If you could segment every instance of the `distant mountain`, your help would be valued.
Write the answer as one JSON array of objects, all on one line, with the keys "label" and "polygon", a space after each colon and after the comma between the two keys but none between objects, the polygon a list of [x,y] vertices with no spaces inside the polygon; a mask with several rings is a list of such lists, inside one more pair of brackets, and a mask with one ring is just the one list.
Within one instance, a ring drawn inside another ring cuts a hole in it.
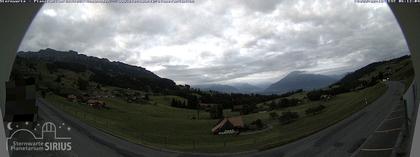
[{"label": "distant mountain", "polygon": [[348,73],[341,73],[343,74],[330,75],[326,75],[337,80],[340,80],[345,77]]},{"label": "distant mountain", "polygon": [[214,91],[226,93],[238,93],[239,91],[238,89],[234,87],[229,85],[215,84],[206,84],[202,85],[195,85],[191,87],[206,91]]},{"label": "distant mountain", "polygon": [[208,84],[198,85],[194,85],[193,88],[196,88],[207,91],[214,91],[226,93],[257,93],[261,91],[262,89],[256,86],[246,83],[238,83],[229,85],[219,84]]},{"label": "distant mountain", "polygon": [[263,89],[257,86],[253,85],[252,85],[248,83],[238,83],[236,84],[230,85],[236,88],[241,93],[256,93],[262,90]]},{"label": "distant mountain", "polygon": [[321,88],[326,87],[331,84],[335,83],[338,79],[330,76],[316,74],[312,74],[300,71],[295,71],[290,73],[285,77],[279,81],[274,83],[264,90],[263,93],[268,94],[281,94],[287,92],[301,89],[306,90],[318,89]]},{"label": "distant mountain", "polygon": [[169,79],[162,78],[142,67],[130,65],[120,62],[112,62],[107,59],[83,55],[75,51],[59,51],[49,48],[35,52],[30,51],[26,52],[18,52],[17,57],[38,62],[45,62],[48,69],[64,69],[78,72],[91,71],[93,74],[90,81],[94,81],[102,84],[119,87],[143,90],[147,90],[152,89],[152,90],[171,89],[176,88],[175,82]]}]

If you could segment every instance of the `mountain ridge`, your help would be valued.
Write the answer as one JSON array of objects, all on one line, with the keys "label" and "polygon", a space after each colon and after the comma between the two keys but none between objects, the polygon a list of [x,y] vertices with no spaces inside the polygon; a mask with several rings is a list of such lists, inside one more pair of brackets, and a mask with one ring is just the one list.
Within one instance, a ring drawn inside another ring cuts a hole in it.
[{"label": "mountain ridge", "polygon": [[68,51],[60,51],[48,48],[37,52],[31,51],[19,51],[16,56],[23,58],[46,63],[50,68],[61,68],[79,72],[88,70],[93,72],[94,74],[91,79],[96,82],[107,85],[116,86],[124,88],[129,88],[146,90],[151,88],[156,90],[165,89],[172,89],[176,88],[176,83],[170,79],[162,78],[150,71],[140,66],[135,66],[120,62],[112,61],[112,62],[107,59],[84,55],[72,50]]},{"label": "mountain ridge", "polygon": [[284,93],[301,89],[306,90],[310,90],[322,88],[334,83],[335,82],[339,80],[326,75],[316,74],[314,74],[302,71],[292,71],[283,78],[276,82],[272,84],[262,92],[269,94],[273,94],[275,93],[280,94]]}]

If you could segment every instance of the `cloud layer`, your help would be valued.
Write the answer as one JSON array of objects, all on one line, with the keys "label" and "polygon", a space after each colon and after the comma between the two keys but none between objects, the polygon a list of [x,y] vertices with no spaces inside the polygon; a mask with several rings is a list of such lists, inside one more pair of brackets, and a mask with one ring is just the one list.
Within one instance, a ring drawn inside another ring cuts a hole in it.
[{"label": "cloud layer", "polygon": [[81,53],[106,58],[144,67],[163,77],[172,79],[178,83],[198,84],[211,83],[230,83],[245,82],[252,83],[275,82],[289,72],[298,70],[324,74],[338,74],[350,71],[372,62],[400,56],[409,53],[399,27],[390,10],[386,4],[355,4],[353,0],[334,0],[330,1],[318,0],[299,0],[289,1],[267,0],[263,1],[257,0],[196,0],[194,4],[45,4],[34,20],[19,49],[35,51],[49,47],[60,50],[75,50]]}]

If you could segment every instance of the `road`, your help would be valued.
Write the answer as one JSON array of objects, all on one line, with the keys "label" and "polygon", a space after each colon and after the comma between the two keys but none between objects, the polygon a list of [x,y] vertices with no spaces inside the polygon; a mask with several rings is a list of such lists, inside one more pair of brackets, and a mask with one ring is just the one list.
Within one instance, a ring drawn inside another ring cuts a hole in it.
[{"label": "road", "polygon": [[102,132],[85,124],[61,111],[41,100],[38,103],[40,115],[45,121],[51,121],[57,123],[65,123],[73,129],[67,132],[64,135],[71,137],[73,146],[72,151],[62,156],[78,156],[83,157],[87,156],[120,157],[138,156],[153,157],[176,157],[205,156],[232,156],[249,157],[253,156],[260,157],[336,157],[334,156],[342,157],[351,156],[358,148],[375,130],[390,113],[395,106],[400,103],[400,96],[404,89],[404,85],[398,82],[388,82],[389,87],[385,94],[378,99],[373,103],[356,113],[342,121],[332,126],[307,137],[283,146],[264,151],[258,152],[238,154],[219,154],[215,155],[205,154],[197,154],[173,152],[165,150],[158,150],[131,143]]}]

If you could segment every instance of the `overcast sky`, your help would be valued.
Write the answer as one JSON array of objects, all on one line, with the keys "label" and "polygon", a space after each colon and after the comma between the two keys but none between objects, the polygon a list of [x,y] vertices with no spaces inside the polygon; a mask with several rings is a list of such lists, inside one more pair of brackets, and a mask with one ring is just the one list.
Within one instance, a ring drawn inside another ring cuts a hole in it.
[{"label": "overcast sky", "polygon": [[396,57],[409,53],[405,41],[394,17],[386,4],[355,4],[353,0],[228,0],[197,0],[192,4],[45,4],[36,17],[28,31],[19,49],[23,51],[51,48],[59,50],[74,50],[81,53],[144,67],[163,77],[172,79],[178,83],[199,84],[214,83],[229,84],[238,82],[255,84],[277,81],[290,72],[299,70],[322,74],[339,74],[354,70],[372,62]]}]

